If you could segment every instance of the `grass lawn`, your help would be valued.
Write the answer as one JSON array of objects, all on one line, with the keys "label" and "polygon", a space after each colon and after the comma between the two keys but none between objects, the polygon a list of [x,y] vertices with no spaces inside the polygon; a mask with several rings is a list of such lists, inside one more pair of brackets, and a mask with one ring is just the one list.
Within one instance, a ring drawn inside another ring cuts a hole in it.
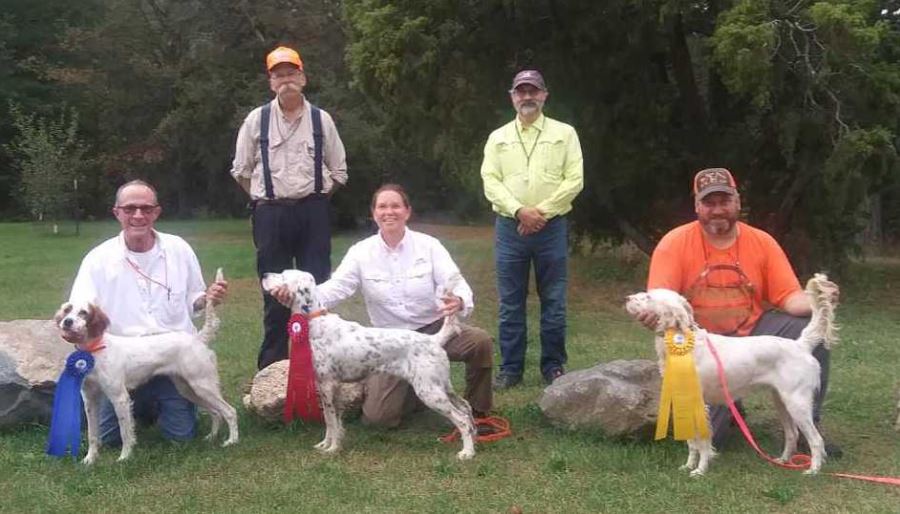
[{"label": "grass lawn", "polygon": [[[538,372],[537,301],[529,302],[530,345],[524,386],[496,396],[496,411],[510,420],[515,435],[499,442],[480,445],[475,460],[461,464],[454,459],[459,447],[435,441],[449,429],[436,415],[420,414],[398,431],[378,431],[350,420],[343,454],[326,458],[311,448],[324,435],[322,426],[272,426],[252,418],[241,408],[241,387],[253,375],[261,333],[261,306],[248,223],[244,220],[159,223],[161,230],[182,235],[195,247],[208,280],[217,266],[223,266],[232,288],[228,303],[221,308],[223,327],[216,345],[225,396],[240,413],[241,443],[226,450],[200,440],[178,445],[165,442],[152,427],[138,431],[139,443],[130,462],[116,463],[116,450],[106,450],[92,468],[43,455],[47,427],[34,425],[0,433],[0,512],[507,512],[514,505],[526,513],[619,512],[900,512],[900,488],[826,476],[809,477],[768,465],[736,438],[712,464],[708,476],[697,481],[677,469],[687,455],[681,442],[618,442],[590,432],[570,433],[550,426],[536,405],[543,390]],[[900,307],[895,286],[900,283],[900,258],[887,258],[856,264],[843,284],[838,318],[843,339],[832,355],[831,385],[825,411],[824,432],[844,449],[844,458],[827,462],[822,471],[900,476],[900,435],[892,429],[898,390]],[[570,271],[568,347],[571,371],[614,359],[654,359],[650,334],[624,315],[623,295],[642,288],[647,259],[618,249],[600,249],[574,256]],[[118,231],[115,223],[82,224],[81,236],[55,235],[30,224],[0,224],[0,319],[49,318],[66,297],[80,259],[89,248]],[[425,230],[442,238],[476,292],[474,324],[496,332],[496,301],[490,228],[429,227]],[[764,448],[775,454],[781,439],[766,393],[749,400],[750,424]],[[345,317],[366,321],[358,298],[339,309]],[[335,237],[333,255],[337,261],[359,234]],[[454,380],[461,391],[461,366],[454,365]],[[200,428],[209,427],[204,415]]]}]

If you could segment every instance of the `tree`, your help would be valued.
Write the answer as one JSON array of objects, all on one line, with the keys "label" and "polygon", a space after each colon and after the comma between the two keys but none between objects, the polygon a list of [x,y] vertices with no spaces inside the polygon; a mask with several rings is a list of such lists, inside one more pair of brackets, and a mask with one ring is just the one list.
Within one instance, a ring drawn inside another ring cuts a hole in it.
[{"label": "tree", "polygon": [[75,214],[73,181],[78,179],[84,165],[82,158],[87,150],[78,137],[78,118],[75,110],[65,111],[56,119],[41,118],[34,114],[24,113],[16,104],[10,103],[9,110],[13,125],[19,133],[7,147],[8,151],[15,156],[21,179],[20,188],[22,199],[35,219],[42,221],[67,219]]},{"label": "tree", "polygon": [[731,167],[740,179],[750,221],[771,231],[785,245],[802,271],[820,266],[839,272],[862,226],[868,195],[897,180],[898,69],[888,47],[895,33],[882,18],[876,1],[627,0],[554,2],[537,0],[524,2],[439,0],[413,1],[346,0],[344,9],[352,31],[347,60],[361,90],[385,104],[387,128],[397,139],[409,141],[410,151],[463,184],[473,196],[481,193],[478,172],[482,146],[489,131],[513,116],[504,88],[516,70],[531,66],[542,69],[550,87],[548,114],[574,124],[585,148],[586,186],[572,215],[576,232],[596,238],[628,237],[649,253],[656,239],[673,225],[693,217],[688,190],[692,174],[705,166]]}]

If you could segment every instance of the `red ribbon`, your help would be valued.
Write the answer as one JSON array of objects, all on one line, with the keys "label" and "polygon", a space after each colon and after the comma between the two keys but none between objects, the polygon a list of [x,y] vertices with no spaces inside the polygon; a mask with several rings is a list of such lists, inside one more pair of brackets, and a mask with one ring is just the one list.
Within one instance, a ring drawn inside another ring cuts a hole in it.
[{"label": "red ribbon", "polygon": [[291,346],[287,388],[283,417],[285,424],[293,421],[295,415],[305,421],[315,421],[320,422],[324,420],[318,397],[312,351],[309,339],[309,319],[305,316],[296,313],[291,315],[287,328]]}]

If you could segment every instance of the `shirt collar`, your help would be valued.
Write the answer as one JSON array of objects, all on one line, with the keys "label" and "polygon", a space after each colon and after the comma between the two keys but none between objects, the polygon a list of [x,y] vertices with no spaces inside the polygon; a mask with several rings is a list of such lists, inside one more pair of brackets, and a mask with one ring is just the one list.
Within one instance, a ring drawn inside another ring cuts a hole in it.
[{"label": "shirt collar", "polygon": [[[165,246],[159,232],[153,229],[154,237],[154,248],[158,248],[160,257],[165,255]],[[127,257],[129,251],[125,243],[124,238],[124,231],[120,231],[117,240],[121,251],[123,256]],[[154,250],[152,247],[150,251]]]},{"label": "shirt collar", "polygon": [[[276,115],[279,119],[284,117],[284,114],[280,106],[277,96],[271,101],[272,105],[272,109]],[[301,94],[303,100],[301,110],[299,115],[298,120],[303,119],[304,115],[308,109],[308,102],[304,95]]]},{"label": "shirt collar", "polygon": [[382,236],[380,229],[378,235],[378,240],[383,251],[387,253],[392,253],[399,252],[403,250],[407,244],[410,237],[408,227],[405,227],[403,237],[395,248],[389,247]]},{"label": "shirt collar", "polygon": [[[542,112],[537,119],[527,128],[529,129],[534,128],[541,132],[544,130],[545,117]],[[526,129],[524,128],[520,119],[517,114],[515,118],[516,128],[520,133],[524,132]]]}]

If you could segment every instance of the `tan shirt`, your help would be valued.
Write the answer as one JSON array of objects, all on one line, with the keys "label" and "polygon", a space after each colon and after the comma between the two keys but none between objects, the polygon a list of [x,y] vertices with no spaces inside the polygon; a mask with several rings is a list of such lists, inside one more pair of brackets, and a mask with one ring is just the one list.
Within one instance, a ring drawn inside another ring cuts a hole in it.
[{"label": "tan shirt", "polygon": [[[277,100],[272,99],[269,126],[269,161],[275,198],[302,198],[314,192],[314,143],[311,117],[309,113],[309,104],[305,99],[300,117],[292,124],[286,119]],[[241,127],[237,138],[233,165],[230,173],[237,180],[250,179],[250,195],[253,200],[266,198],[260,146],[259,147],[261,106],[248,113]],[[326,111],[321,110],[322,131],[324,139],[323,158],[323,193],[331,192],[335,182],[344,185],[348,179],[345,150],[332,118]]]}]

